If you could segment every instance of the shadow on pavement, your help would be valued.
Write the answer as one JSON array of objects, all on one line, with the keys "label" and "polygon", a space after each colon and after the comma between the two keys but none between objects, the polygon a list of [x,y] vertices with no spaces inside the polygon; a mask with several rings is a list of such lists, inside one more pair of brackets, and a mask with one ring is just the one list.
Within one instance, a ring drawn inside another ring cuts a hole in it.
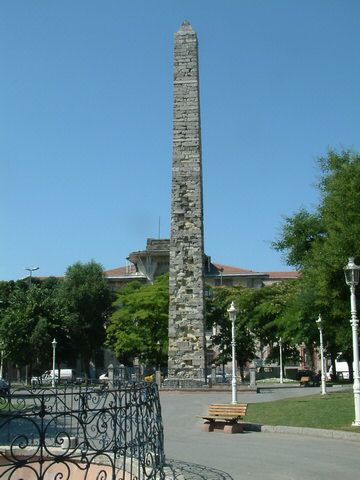
[{"label": "shadow on pavement", "polygon": [[225,472],[211,467],[172,459],[168,459],[166,463],[166,478],[172,480],[199,480],[203,479],[210,480],[234,480],[231,476]]}]

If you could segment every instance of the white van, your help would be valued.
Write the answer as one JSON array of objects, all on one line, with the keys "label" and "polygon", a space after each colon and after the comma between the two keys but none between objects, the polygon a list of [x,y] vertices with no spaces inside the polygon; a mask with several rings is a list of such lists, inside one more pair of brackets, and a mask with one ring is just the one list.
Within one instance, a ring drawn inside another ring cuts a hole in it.
[{"label": "white van", "polygon": [[[349,378],[349,370],[348,363],[345,361],[340,361],[336,360],[335,362],[337,375],[338,375],[338,379],[348,380]],[[331,380],[333,372],[333,369],[331,365],[326,375],[328,380]]]},{"label": "white van", "polygon": [[[59,371],[57,368],[55,371],[55,383],[64,383],[65,384],[75,382],[76,376],[74,370],[70,369],[60,369],[60,382],[59,381]],[[47,370],[39,377],[31,377],[31,386],[42,385],[51,385],[53,378],[53,370]]]},{"label": "white van", "polygon": [[[338,379],[343,380],[349,380],[349,369],[348,364],[344,359],[344,358],[341,352],[337,357],[336,361],[335,361],[337,376],[338,374]],[[332,366],[331,366],[328,371],[326,375],[327,379],[331,379],[331,378],[333,371]],[[359,371],[360,369],[360,360],[359,362]]]},{"label": "white van", "polygon": [[[336,369],[338,376],[338,377],[341,381],[341,379],[348,380],[349,378],[349,372],[348,363],[342,359],[340,360],[336,360],[335,365],[336,363]],[[331,379],[332,371],[332,366],[331,366],[328,371],[326,375],[327,379]],[[360,369],[360,361],[359,363],[359,371]]]}]

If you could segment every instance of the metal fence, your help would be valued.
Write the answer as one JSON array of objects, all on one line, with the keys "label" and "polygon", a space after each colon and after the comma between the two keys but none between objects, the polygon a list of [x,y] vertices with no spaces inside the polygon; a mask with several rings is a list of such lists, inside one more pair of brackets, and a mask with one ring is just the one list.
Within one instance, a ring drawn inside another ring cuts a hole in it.
[{"label": "metal fence", "polygon": [[109,379],[111,379],[116,383],[114,384],[134,381],[138,382],[143,380],[143,376],[144,374],[140,366],[131,366],[133,367],[123,365],[115,367],[109,364],[108,369],[108,373]]},{"label": "metal fence", "polygon": [[164,460],[163,431],[158,390],[155,383],[122,383],[116,388],[73,387],[52,389],[24,389],[12,390],[10,395],[0,397],[0,479],[18,479],[45,480],[59,478],[66,479],[103,480],[164,479]]}]

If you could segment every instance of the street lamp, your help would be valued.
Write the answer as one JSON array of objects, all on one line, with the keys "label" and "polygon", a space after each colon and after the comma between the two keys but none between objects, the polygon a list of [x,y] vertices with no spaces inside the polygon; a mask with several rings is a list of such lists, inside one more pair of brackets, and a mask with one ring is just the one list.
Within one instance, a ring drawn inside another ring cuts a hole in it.
[{"label": "street lamp", "polygon": [[229,317],[232,325],[232,339],[231,343],[232,349],[232,398],[232,404],[236,404],[237,402],[237,390],[236,373],[236,369],[235,346],[235,323],[237,311],[235,307],[233,300],[227,312],[229,313]]},{"label": "street lamp", "polygon": [[159,390],[161,386],[161,357],[160,359],[161,351],[161,342],[158,340],[156,344],[157,348],[156,347],[157,355],[157,362],[155,374],[155,381],[158,386]]},{"label": "street lamp", "polygon": [[351,301],[351,318],[350,322],[352,327],[353,355],[353,373],[354,381],[353,385],[355,412],[355,419],[352,425],[360,427],[360,384],[359,361],[358,332],[358,322],[356,304],[355,288],[359,281],[359,273],[360,267],[354,263],[354,257],[349,257],[348,263],[344,268],[346,284],[350,287]]},{"label": "street lamp", "polygon": [[318,327],[320,338],[320,349],[321,369],[321,387],[322,391],[321,392],[323,396],[327,393],[326,390],[326,380],[324,362],[324,356],[323,341],[322,322],[322,318],[320,314],[319,314],[318,318],[316,321],[316,323]]},{"label": "street lamp", "polygon": [[4,356],[4,345],[2,339],[0,342],[0,353],[1,357],[0,364],[0,378],[3,378],[3,374]]},{"label": "street lamp", "polygon": [[[2,338],[0,341],[0,353],[1,357],[0,366],[0,378],[4,377],[3,376],[3,372],[4,356],[4,344]],[[2,304],[5,302],[2,300],[0,300],[0,304]]]},{"label": "street lamp", "polygon": [[52,371],[53,369],[52,382],[52,387],[55,387],[55,367],[56,351],[56,347],[57,343],[55,337],[52,342],[53,352],[53,366]]},{"label": "street lamp", "polygon": [[38,270],[39,268],[39,266],[35,267],[25,267],[25,270],[29,271],[30,274],[29,279],[29,286],[31,286],[32,282],[32,272]]},{"label": "street lamp", "polygon": [[280,384],[283,384],[283,370],[282,353],[282,339],[280,336],[278,343],[279,347],[280,363]]}]

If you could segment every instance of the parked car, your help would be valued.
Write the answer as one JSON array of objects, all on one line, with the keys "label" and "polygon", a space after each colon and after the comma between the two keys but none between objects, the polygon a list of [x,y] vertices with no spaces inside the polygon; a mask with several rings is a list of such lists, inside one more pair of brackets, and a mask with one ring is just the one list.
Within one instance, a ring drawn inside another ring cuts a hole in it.
[{"label": "parked car", "polygon": [[[226,383],[230,382],[232,378],[231,374],[227,373],[223,374],[222,373],[218,373],[215,375],[215,379],[216,383]],[[210,381],[212,380],[212,375],[210,374],[207,375],[207,380]]]},{"label": "parked car", "polygon": [[107,383],[109,380],[108,372],[104,373],[99,376],[99,381],[102,383]]},{"label": "parked car", "polygon": [[[47,370],[40,376],[31,378],[31,385],[34,386],[47,385],[51,385],[53,380],[53,370]],[[60,369],[60,383],[68,384],[69,383],[75,383],[76,379],[75,371],[71,369]],[[59,384],[59,371],[57,368],[55,371],[55,382]]]},{"label": "parked car", "polygon": [[10,387],[8,383],[2,378],[0,378],[0,395],[9,395],[10,393]]},{"label": "parked car", "polygon": [[[336,360],[335,363],[336,368],[337,376],[339,380],[349,380],[349,370],[348,363],[345,361]],[[326,375],[326,376],[328,380],[332,380],[334,376],[333,373],[333,369],[331,365],[329,369]]]}]

